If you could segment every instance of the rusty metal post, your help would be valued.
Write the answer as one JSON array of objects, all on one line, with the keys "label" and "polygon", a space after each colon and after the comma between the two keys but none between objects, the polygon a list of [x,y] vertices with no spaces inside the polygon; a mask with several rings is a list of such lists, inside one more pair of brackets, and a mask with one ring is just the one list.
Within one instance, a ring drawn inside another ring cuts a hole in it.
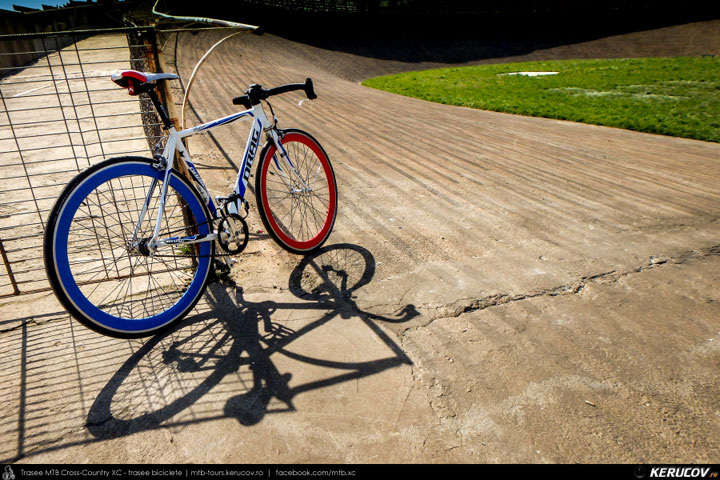
[{"label": "rusty metal post", "polygon": [[[154,72],[161,73],[164,71],[161,53],[157,45],[157,39],[156,32],[154,29],[149,33],[150,39],[146,36],[143,37],[146,48],[146,53],[149,66]],[[169,118],[176,130],[180,130],[179,122],[168,79],[160,81],[160,93],[161,101],[164,105]],[[193,183],[194,179],[180,153],[176,151],[176,156],[173,163],[176,170],[187,179],[187,181]],[[198,231],[194,221],[190,216],[190,211],[182,198],[178,196],[183,207],[182,209],[185,225],[189,227],[191,233],[196,234]],[[184,147],[189,155],[189,150],[186,139],[182,139]],[[196,253],[199,254],[200,248],[199,243],[196,247]],[[194,257],[192,257],[193,265],[198,260]]]},{"label": "rusty metal post", "polygon": [[[150,70],[154,72],[161,73],[164,71],[159,50],[157,46],[157,42],[155,29],[149,31],[148,35],[143,36],[143,40],[146,48],[146,56]],[[167,80],[160,81],[160,95],[161,101],[164,105],[170,120],[178,131],[180,126],[171,92]],[[191,182],[192,178],[184,162],[179,160],[181,156],[177,151],[174,165],[177,170]],[[183,138],[183,143],[186,149],[188,148],[187,143]]]}]

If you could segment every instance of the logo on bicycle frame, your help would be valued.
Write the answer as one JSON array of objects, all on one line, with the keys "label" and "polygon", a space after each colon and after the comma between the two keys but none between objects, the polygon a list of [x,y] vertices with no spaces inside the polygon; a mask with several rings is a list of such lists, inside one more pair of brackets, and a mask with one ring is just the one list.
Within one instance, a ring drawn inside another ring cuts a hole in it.
[{"label": "logo on bicycle frame", "polygon": [[259,127],[253,129],[252,136],[248,145],[247,152],[245,159],[245,168],[243,174],[244,181],[247,182],[250,176],[250,171],[255,157],[261,134],[261,126],[257,126]]}]

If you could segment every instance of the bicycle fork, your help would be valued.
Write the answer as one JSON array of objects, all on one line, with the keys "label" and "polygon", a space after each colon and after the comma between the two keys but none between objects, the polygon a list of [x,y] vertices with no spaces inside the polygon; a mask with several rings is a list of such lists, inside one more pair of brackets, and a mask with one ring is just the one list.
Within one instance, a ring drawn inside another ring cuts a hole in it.
[{"label": "bicycle fork", "polygon": [[[287,188],[289,193],[293,195],[301,193],[311,193],[312,189],[305,181],[290,158],[281,141],[281,137],[273,127],[268,136],[268,141],[273,141],[277,149],[273,159],[278,170],[278,175]],[[278,154],[288,167],[288,172],[294,174],[301,188],[293,185],[291,175],[285,173],[277,158]]]}]

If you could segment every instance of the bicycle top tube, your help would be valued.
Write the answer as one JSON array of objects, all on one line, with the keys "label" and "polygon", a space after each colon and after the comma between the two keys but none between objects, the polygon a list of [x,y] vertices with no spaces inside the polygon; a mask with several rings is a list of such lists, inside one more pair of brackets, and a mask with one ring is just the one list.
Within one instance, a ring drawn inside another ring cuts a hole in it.
[{"label": "bicycle top tube", "polygon": [[218,119],[177,132],[180,138],[183,138],[194,135],[200,132],[211,129],[218,126],[228,124],[246,116],[262,118],[265,115],[259,116],[256,111],[258,107],[254,107],[254,108],[246,110],[223,117]]}]

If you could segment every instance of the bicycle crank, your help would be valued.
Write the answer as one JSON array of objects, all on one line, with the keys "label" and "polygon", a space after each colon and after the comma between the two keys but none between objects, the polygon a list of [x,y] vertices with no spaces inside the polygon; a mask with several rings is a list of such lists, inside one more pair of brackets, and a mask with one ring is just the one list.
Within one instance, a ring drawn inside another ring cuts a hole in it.
[{"label": "bicycle crank", "polygon": [[237,214],[231,214],[224,216],[218,227],[218,242],[225,252],[232,255],[236,255],[244,250],[248,243],[249,237],[249,227],[243,218]]}]

